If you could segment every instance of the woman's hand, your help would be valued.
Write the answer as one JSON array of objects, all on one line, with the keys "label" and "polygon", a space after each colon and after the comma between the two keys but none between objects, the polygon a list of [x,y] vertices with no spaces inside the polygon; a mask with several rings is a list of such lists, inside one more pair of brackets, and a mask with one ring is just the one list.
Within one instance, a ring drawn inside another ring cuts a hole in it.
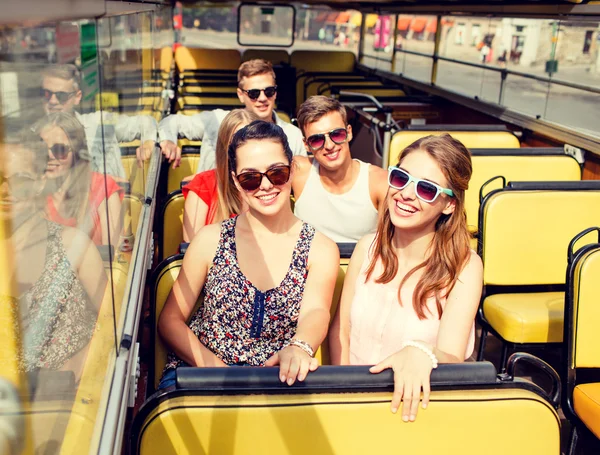
[{"label": "woman's hand", "polygon": [[302,349],[296,346],[287,346],[275,354],[265,362],[265,367],[280,365],[280,378],[281,382],[287,382],[291,386],[297,379],[301,382],[305,379],[309,372],[315,371],[318,367],[318,361]]},{"label": "woman's hand", "polygon": [[394,371],[394,379],[395,385],[391,405],[392,412],[396,413],[400,405],[403,400],[402,418],[405,422],[415,420],[417,414],[421,391],[423,391],[422,409],[426,409],[429,402],[430,388],[430,376],[433,368],[432,359],[424,352],[420,349],[412,346],[407,346],[398,352],[390,356],[370,369],[370,373],[379,373],[384,370],[390,368]]}]

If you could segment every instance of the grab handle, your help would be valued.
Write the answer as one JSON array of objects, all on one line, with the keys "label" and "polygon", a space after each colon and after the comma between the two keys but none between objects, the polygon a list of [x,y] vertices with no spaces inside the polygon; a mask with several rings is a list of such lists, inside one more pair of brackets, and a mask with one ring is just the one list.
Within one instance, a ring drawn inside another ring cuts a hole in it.
[{"label": "grab handle", "polygon": [[479,193],[479,202],[481,203],[484,196],[483,192],[485,187],[489,184],[498,179],[502,179],[502,187],[503,189],[506,185],[506,178],[503,176],[496,176],[487,180],[481,187]]},{"label": "grab handle", "polygon": [[600,243],[600,227],[591,227],[584,230],[575,236],[570,242],[568,248],[568,263],[570,264],[572,261],[575,253],[574,249],[577,242],[584,237],[590,233],[594,231],[598,232],[598,243]]},{"label": "grab handle", "polygon": [[507,363],[507,374],[514,379],[515,375],[514,373],[517,363],[522,362],[528,363],[537,367],[551,379],[552,383],[552,387],[550,391],[547,395],[552,405],[557,409],[560,403],[560,395],[561,383],[559,375],[553,367],[541,359],[528,353],[518,352],[511,355]]}]

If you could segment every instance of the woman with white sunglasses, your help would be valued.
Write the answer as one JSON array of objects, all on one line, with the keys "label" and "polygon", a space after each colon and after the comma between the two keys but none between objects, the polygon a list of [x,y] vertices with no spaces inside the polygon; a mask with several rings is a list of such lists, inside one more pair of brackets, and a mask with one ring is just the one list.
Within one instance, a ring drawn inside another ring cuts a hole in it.
[{"label": "woman with white sunglasses", "polygon": [[470,153],[462,143],[445,134],[441,136],[429,136],[418,140],[402,151],[398,165],[389,168],[388,177],[389,188],[386,201],[382,207],[376,233],[365,236],[357,244],[346,275],[342,297],[330,334],[330,347],[334,364],[374,365],[370,372],[377,373],[389,368],[394,370],[395,389],[391,405],[392,412],[396,412],[403,400],[402,417],[404,421],[414,421],[423,391],[422,409],[426,408],[429,401],[431,371],[440,363],[460,363],[471,356],[474,346],[474,320],[482,290],[482,261],[470,248],[464,204],[465,193],[472,171]]}]

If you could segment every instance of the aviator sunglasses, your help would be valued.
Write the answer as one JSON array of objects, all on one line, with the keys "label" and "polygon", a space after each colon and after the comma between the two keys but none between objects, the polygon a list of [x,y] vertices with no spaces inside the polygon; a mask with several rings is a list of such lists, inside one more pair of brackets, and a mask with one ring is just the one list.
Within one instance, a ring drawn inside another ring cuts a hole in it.
[{"label": "aviator sunglasses", "polygon": [[76,91],[70,92],[66,92],[62,91],[54,92],[47,89],[41,89],[41,95],[44,100],[48,102],[50,101],[53,95],[55,95],[57,100],[60,104],[64,104],[72,97],[77,93]]},{"label": "aviator sunglasses", "polygon": [[264,92],[266,97],[269,98],[273,97],[277,92],[277,86],[270,86],[263,89],[252,89],[248,90],[242,89],[240,87],[240,90],[248,95],[249,98],[253,100],[257,100],[260,96],[261,92]]},{"label": "aviator sunglasses", "polygon": [[317,151],[321,149],[325,146],[326,141],[326,137],[329,137],[331,141],[335,144],[339,145],[345,142],[347,138],[348,134],[346,128],[337,128],[325,133],[321,133],[312,135],[307,138],[306,142],[313,151]]},{"label": "aviator sunglasses", "polygon": [[49,147],[49,150],[52,154],[57,160],[62,160],[66,158],[71,149],[68,145],[58,143],[56,144],[55,144],[51,147]]},{"label": "aviator sunglasses", "polygon": [[243,173],[237,175],[236,177],[241,187],[246,191],[253,191],[259,188],[261,185],[263,177],[265,177],[274,185],[282,185],[288,183],[290,176],[290,165],[280,165],[269,169],[264,173],[256,171],[243,172]]},{"label": "aviator sunglasses", "polygon": [[439,194],[444,193],[453,198],[454,194],[453,191],[442,187],[432,182],[414,177],[402,169],[391,166],[388,169],[388,182],[390,187],[401,190],[408,186],[411,182],[415,182],[415,193],[418,198],[425,202],[430,203],[435,201]]}]

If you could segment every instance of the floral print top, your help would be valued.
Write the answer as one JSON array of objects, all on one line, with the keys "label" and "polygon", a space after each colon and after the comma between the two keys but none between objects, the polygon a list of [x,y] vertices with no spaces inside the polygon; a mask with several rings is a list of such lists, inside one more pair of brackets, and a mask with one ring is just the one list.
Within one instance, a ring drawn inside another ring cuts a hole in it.
[{"label": "floral print top", "polygon": [[[238,216],[222,222],[219,246],[208,274],[204,289],[205,295],[203,306],[192,316],[189,327],[202,343],[226,364],[235,365],[261,366],[274,354],[283,348],[284,344],[295,335],[306,279],[308,274],[307,261],[311,244],[315,234],[315,228],[303,222],[287,274],[278,286],[263,293],[254,286],[244,275],[240,269],[237,259],[235,236],[235,227]],[[173,369],[186,364],[170,352],[165,370]]]},{"label": "floral print top", "polygon": [[18,299],[19,308],[14,308],[20,317],[23,336],[20,364],[22,369],[27,372],[40,368],[58,370],[72,357],[88,344],[96,328],[97,314],[84,288],[68,260],[62,238],[62,226],[47,220],[48,236],[44,270],[39,278],[29,290]]}]

